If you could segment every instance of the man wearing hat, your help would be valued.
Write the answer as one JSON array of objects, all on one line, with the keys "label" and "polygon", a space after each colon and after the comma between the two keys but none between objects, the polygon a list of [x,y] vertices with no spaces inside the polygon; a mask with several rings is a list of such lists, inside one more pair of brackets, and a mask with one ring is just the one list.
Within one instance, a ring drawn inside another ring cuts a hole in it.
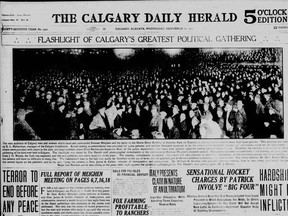
[{"label": "man wearing hat", "polygon": [[90,130],[94,130],[99,128],[107,130],[110,130],[110,127],[108,119],[105,113],[106,108],[104,104],[103,104],[99,106],[98,113],[94,116],[92,121],[89,126],[89,127]]},{"label": "man wearing hat", "polygon": [[109,123],[108,118],[105,112],[106,111],[106,107],[105,103],[99,103],[98,113],[94,116],[92,121],[89,126],[89,128],[91,131],[90,138],[99,139],[106,139],[110,137],[109,135],[110,131],[111,128]]},{"label": "man wearing hat", "polygon": [[123,126],[123,117],[122,119],[123,110],[122,106],[119,106],[117,109],[117,115],[114,120],[114,127],[117,128],[123,128],[121,129],[125,128]]}]

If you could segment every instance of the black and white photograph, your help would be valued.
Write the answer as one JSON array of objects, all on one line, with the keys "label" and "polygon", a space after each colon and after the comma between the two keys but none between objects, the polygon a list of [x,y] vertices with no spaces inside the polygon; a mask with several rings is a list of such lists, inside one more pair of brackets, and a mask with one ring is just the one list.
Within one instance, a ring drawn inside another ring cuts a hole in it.
[{"label": "black and white photograph", "polygon": [[283,71],[283,48],[254,47],[250,48],[219,48],[79,48],[13,49],[13,88],[14,140],[87,140],[110,139],[206,139],[213,138],[240,139],[244,138],[257,139],[284,138]]}]

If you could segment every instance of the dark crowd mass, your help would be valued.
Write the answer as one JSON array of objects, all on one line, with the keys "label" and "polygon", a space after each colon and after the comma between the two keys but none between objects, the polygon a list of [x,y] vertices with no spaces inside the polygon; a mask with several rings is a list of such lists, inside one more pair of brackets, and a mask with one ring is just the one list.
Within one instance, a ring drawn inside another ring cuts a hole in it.
[{"label": "dark crowd mass", "polygon": [[204,49],[181,49],[178,54],[170,54],[161,49],[136,49],[125,57],[116,55],[116,51],[112,49],[60,49],[14,50],[14,130],[14,140],[23,140],[118,139],[187,139],[210,138],[284,138],[283,109],[283,87],[282,50],[277,48],[259,48],[257,49],[224,49],[220,50]]}]

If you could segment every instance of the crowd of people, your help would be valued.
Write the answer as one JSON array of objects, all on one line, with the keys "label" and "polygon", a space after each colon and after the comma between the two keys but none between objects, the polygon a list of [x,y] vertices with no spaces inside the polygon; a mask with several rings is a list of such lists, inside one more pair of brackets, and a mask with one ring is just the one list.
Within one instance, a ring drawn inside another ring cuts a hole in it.
[{"label": "crowd of people", "polygon": [[[44,70],[27,77],[19,71],[14,73],[14,140],[23,140],[39,139],[48,140],[87,139],[187,139],[210,138],[284,138],[283,109],[283,72],[277,54],[273,61],[269,58],[277,53],[274,48],[250,52],[254,55],[230,63],[226,61],[215,62],[215,57],[210,62],[208,57],[192,65],[194,66],[184,68],[180,65],[176,67],[161,67],[157,64],[152,68],[137,67],[122,69],[116,72],[108,71],[87,70],[63,72],[56,68]],[[252,63],[245,60],[258,56],[265,59],[265,51],[269,59],[264,63]],[[219,52],[216,56],[221,59]]]},{"label": "crowd of people", "polygon": [[219,61],[232,63],[236,62],[257,63],[271,63],[280,62],[281,60],[281,56],[280,51],[279,49],[263,48],[259,51],[259,49],[249,49],[246,48],[242,49],[228,49],[223,52],[223,50],[219,51],[220,52],[215,52],[215,48],[210,51],[202,52],[198,56],[201,58],[208,58],[211,60],[215,59],[215,60]]}]

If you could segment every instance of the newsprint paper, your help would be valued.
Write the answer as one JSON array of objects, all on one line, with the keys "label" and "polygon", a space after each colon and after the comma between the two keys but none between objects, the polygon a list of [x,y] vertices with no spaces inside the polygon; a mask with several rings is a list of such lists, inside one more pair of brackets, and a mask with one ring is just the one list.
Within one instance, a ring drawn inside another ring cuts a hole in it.
[{"label": "newsprint paper", "polygon": [[178,1],[131,1],[109,2],[52,2],[39,3],[1,2],[1,216],[71,216],[75,215],[124,216],[130,215],[173,216],[210,216],[217,215],[266,216],[288,215],[288,117],[287,113],[288,79],[288,1],[237,2],[217,1],[182,2]]}]

